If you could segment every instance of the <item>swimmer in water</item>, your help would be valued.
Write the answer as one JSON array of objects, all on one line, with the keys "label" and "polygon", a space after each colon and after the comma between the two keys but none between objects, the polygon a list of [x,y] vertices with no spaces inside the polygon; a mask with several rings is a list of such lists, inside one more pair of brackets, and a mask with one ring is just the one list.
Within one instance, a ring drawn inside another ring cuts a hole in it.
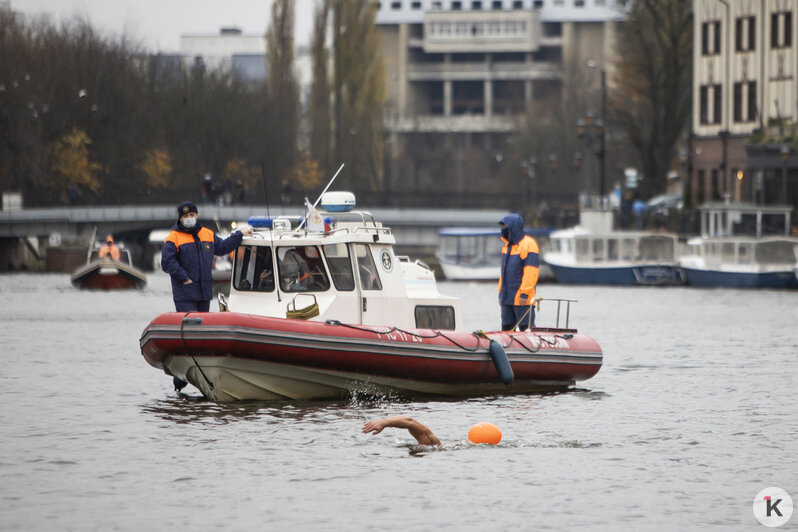
[{"label": "swimmer in water", "polygon": [[441,446],[442,444],[438,438],[429,428],[410,417],[405,415],[398,415],[390,417],[367,422],[363,427],[362,432],[365,433],[379,434],[384,428],[389,427],[402,428],[407,429],[412,436],[417,440],[420,445]]}]

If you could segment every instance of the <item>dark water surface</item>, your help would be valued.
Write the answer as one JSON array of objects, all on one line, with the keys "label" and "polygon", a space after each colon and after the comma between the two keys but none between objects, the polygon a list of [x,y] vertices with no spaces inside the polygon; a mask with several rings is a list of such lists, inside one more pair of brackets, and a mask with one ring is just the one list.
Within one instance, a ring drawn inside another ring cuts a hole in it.
[{"label": "dark water surface", "polygon": [[[337,402],[216,404],[179,395],[171,390],[171,379],[146,364],[137,348],[141,331],[157,313],[172,310],[168,278],[153,273],[144,292],[84,293],[70,287],[68,275],[0,275],[2,346],[0,380],[0,530],[557,530],[570,529],[609,530],[762,529],[752,514],[752,499],[764,487],[779,486],[798,499],[798,291],[748,291],[653,288],[539,287],[539,296],[579,299],[571,314],[572,324],[598,340],[604,350],[606,363],[598,375],[569,393],[417,402],[370,401],[359,397]],[[495,329],[499,324],[494,284],[440,284],[441,292],[462,296],[466,329]],[[407,432],[391,428],[374,437],[359,432],[365,420],[400,413],[409,414],[430,426],[446,445],[443,450],[418,449]],[[464,443],[469,426],[482,420],[500,426],[504,440],[495,448]],[[555,307],[545,302],[537,324],[553,324]],[[796,530],[797,515],[786,526]]]}]

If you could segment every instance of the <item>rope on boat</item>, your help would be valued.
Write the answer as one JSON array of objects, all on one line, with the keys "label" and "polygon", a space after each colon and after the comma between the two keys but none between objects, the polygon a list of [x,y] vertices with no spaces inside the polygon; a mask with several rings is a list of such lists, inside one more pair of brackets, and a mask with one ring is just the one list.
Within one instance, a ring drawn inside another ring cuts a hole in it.
[{"label": "rope on boat", "polygon": [[341,326],[364,332],[376,334],[389,334],[393,332],[399,332],[422,339],[431,339],[439,337],[443,337],[459,348],[469,352],[477,352],[480,348],[480,336],[477,331],[471,333],[476,337],[477,342],[474,348],[462,345],[450,337],[440,331],[436,331],[433,335],[424,335],[396,327],[395,326],[386,331],[376,331],[370,328],[361,327],[354,325],[343,323],[337,320],[330,319],[325,322],[325,324]]},{"label": "rope on boat", "polygon": [[[410,331],[405,330],[394,326],[384,332],[375,331],[374,329],[344,323],[333,319],[325,320],[326,325],[336,325],[350,328],[354,330],[376,334],[389,334],[393,332],[399,332],[422,339],[431,339],[439,337],[443,337],[456,346],[468,352],[477,352],[480,348],[480,338],[490,341],[497,341],[490,338],[486,333],[481,330],[477,330],[472,332],[478,343],[473,348],[462,345],[449,336],[442,332],[438,331],[431,335],[425,335]],[[535,353],[540,350],[544,342],[550,346],[555,346],[557,341],[551,341],[535,333],[527,333],[534,334],[539,340],[538,346],[534,348],[529,347],[520,342],[515,335],[510,334],[510,342],[506,345],[502,345],[502,349],[507,349],[515,342],[525,350],[531,353]],[[571,339],[573,334],[554,334],[555,338]]]}]

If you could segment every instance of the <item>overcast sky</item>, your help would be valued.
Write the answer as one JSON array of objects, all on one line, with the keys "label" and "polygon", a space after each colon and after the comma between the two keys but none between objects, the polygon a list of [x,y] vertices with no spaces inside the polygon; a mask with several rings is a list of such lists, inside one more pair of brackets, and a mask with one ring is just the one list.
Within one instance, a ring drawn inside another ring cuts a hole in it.
[{"label": "overcast sky", "polygon": [[[265,32],[271,11],[271,0],[10,0],[11,10],[31,16],[45,14],[50,16],[53,23],[79,15],[89,19],[93,26],[105,34],[119,36],[125,33],[132,41],[141,42],[149,51],[178,52],[180,34],[216,34],[221,27],[238,27],[246,34],[261,34]],[[309,43],[315,0],[296,0],[296,24],[295,35],[298,42]]]}]

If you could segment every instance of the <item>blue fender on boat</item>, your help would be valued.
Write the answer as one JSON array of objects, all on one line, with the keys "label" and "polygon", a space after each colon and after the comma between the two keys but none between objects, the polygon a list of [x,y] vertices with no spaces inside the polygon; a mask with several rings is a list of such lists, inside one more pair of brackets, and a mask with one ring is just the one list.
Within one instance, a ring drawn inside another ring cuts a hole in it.
[{"label": "blue fender on boat", "polygon": [[489,352],[500,378],[503,383],[509,387],[514,382],[514,375],[507,356],[503,347],[497,340],[490,339]]}]

